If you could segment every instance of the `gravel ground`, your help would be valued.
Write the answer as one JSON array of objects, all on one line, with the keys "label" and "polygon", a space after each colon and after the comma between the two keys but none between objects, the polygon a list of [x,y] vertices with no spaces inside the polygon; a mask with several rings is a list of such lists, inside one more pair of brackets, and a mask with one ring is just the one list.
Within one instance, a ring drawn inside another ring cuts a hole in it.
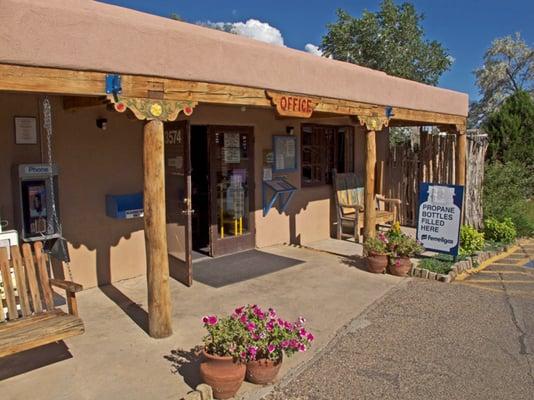
[{"label": "gravel ground", "polygon": [[[526,256],[525,252],[519,252],[507,260],[510,265],[496,264],[467,281],[448,284],[422,280],[413,280],[389,293],[384,299],[355,320],[320,353],[291,379],[280,382],[266,399],[271,400],[362,399],[447,399],[497,399],[534,400],[534,335],[534,270],[517,265]],[[534,255],[534,246],[529,246],[527,252]]]}]

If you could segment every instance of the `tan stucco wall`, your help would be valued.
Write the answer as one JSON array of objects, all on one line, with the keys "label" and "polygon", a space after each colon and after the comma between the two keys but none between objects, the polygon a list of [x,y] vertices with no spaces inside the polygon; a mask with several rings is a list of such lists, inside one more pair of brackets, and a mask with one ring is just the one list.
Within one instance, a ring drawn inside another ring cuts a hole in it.
[{"label": "tan stucco wall", "polygon": [[[64,111],[60,97],[52,97],[54,132],[54,160],[60,167],[59,197],[64,236],[69,240],[73,279],[87,287],[103,284],[143,274],[145,270],[145,251],[142,219],[115,220],[105,216],[105,194],[135,193],[142,190],[142,122],[129,119],[124,115],[107,111],[104,106],[87,108],[74,111]],[[280,243],[306,243],[330,237],[333,219],[331,186],[301,188],[299,172],[284,174],[298,189],[286,213],[280,214],[273,208],[265,218],[262,214],[262,184],[263,150],[272,148],[272,134],[286,134],[286,126],[293,126],[296,135],[300,137],[300,120],[276,118],[272,110],[218,106],[198,106],[190,120],[191,125],[244,125],[254,127],[255,157],[255,202],[256,246],[263,247]],[[0,101],[0,189],[0,210],[3,219],[13,221],[11,179],[11,167],[18,163],[41,162],[41,144],[25,146],[14,144],[13,116],[39,116],[38,96],[1,94]],[[363,174],[364,137],[360,127],[356,127],[357,134],[355,142],[356,160],[356,171]],[[325,124],[350,124],[349,118],[338,118],[301,121]],[[108,118],[108,128],[105,132],[96,127],[96,118]],[[378,143],[387,142],[379,138]]]},{"label": "tan stucco wall", "polygon": [[[52,97],[54,135],[53,144],[54,161],[60,168],[59,187],[59,202],[64,235],[69,241],[69,246],[73,279],[87,287],[111,282],[142,274],[145,270],[145,256],[143,226],[142,220],[112,220],[105,215],[105,194],[133,193],[142,190],[142,123],[108,111],[104,107],[88,108],[77,111],[63,111],[61,98]],[[2,94],[0,98],[0,187],[9,189],[0,191],[0,208],[3,218],[12,222],[9,229],[13,228],[13,207],[10,172],[12,165],[23,163],[41,163],[41,145],[14,145],[13,116],[39,116],[38,96]],[[108,118],[108,129],[104,132],[95,126],[98,117]],[[43,155],[46,155],[46,144],[43,140]]]}]

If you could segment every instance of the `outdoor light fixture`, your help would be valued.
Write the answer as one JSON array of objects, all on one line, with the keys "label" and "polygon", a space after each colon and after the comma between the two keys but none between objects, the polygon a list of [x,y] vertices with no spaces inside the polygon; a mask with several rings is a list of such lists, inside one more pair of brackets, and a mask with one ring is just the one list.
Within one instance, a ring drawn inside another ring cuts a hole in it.
[{"label": "outdoor light fixture", "polygon": [[106,130],[108,122],[106,118],[99,118],[96,120],[96,124],[98,128],[102,130]]},{"label": "outdoor light fixture", "polygon": [[294,133],[294,127],[292,126],[287,126],[286,129],[286,133],[290,135],[293,135]]}]

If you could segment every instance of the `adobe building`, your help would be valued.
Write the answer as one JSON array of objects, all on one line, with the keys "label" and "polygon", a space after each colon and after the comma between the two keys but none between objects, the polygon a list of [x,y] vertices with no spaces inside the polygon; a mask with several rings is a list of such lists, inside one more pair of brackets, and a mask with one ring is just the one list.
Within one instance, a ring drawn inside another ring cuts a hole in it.
[{"label": "adobe building", "polygon": [[456,184],[465,183],[465,136],[468,95],[394,77],[377,71],[283,47],[279,47],[211,29],[96,2],[80,0],[0,0],[0,219],[8,222],[3,231],[16,231],[19,240],[65,237],[71,262],[53,270],[89,288],[147,273],[152,336],[165,336],[169,330],[168,274],[190,286],[192,282],[192,259],[195,252],[216,256],[283,243],[307,243],[331,237],[334,227],[331,170],[358,173],[366,190],[365,231],[368,236],[374,231],[375,165],[387,157],[388,126],[436,125],[457,133]]}]

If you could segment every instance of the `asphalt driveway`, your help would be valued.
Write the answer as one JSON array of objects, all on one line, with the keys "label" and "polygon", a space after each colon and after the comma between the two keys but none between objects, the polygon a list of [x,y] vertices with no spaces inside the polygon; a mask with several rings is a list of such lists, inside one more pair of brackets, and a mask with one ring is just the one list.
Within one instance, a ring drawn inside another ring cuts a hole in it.
[{"label": "asphalt driveway", "polygon": [[465,281],[449,284],[420,280],[414,280],[389,292],[383,300],[374,305],[338,334],[328,346],[289,380],[283,380],[267,398],[271,400],[340,399],[419,399],[423,400],[480,399],[534,400],[534,268],[530,268],[534,255],[534,242],[530,242],[515,253]]}]

